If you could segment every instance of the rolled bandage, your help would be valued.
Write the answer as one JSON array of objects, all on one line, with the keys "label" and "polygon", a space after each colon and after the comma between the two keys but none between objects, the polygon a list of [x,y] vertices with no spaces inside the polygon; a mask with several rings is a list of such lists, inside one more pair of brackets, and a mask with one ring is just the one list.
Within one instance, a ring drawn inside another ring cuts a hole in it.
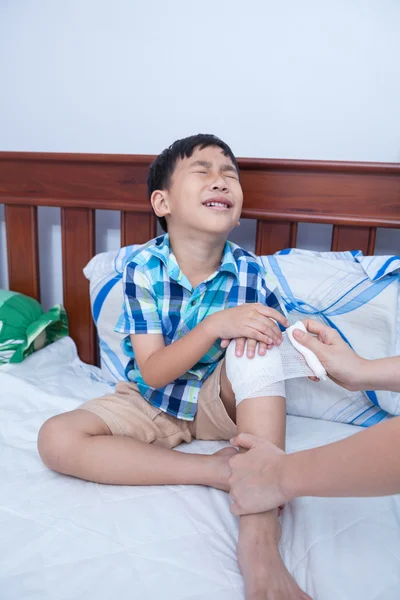
[{"label": "rolled bandage", "polygon": [[307,330],[305,326],[302,321],[297,321],[294,325],[290,326],[286,331],[290,341],[296,350],[302,354],[305,359],[307,364],[313,372],[315,376],[321,379],[327,379],[327,374],[325,369],[314,352],[304,346],[300,343],[295,340],[293,336],[293,330],[299,329],[307,333]]},{"label": "rolled bandage", "polygon": [[298,322],[288,329],[288,333],[283,333],[283,341],[281,345],[266,351],[265,355],[259,355],[257,347],[255,356],[251,359],[246,357],[246,348],[243,356],[239,358],[235,354],[236,343],[234,339],[228,347],[226,353],[226,371],[234,392],[237,406],[243,399],[267,396],[286,396],[284,380],[293,378],[315,376],[322,378],[326,378],[326,372],[316,355],[293,340],[292,331],[297,328],[305,330],[304,324]]}]

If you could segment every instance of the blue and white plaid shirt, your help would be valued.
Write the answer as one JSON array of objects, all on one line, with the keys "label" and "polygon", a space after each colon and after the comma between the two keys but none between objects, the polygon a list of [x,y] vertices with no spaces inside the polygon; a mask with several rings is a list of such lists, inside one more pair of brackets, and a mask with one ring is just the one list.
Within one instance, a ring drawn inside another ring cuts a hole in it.
[{"label": "blue and white plaid shirt", "polygon": [[[231,242],[226,242],[220,266],[216,271],[194,289],[180,268],[170,247],[168,233],[152,240],[136,251],[130,258],[125,268],[123,277],[124,301],[122,313],[115,328],[117,332],[129,334],[163,334],[166,346],[181,338],[208,316],[216,312],[243,304],[257,302],[282,311],[278,298],[272,290],[276,287],[274,278],[268,275],[260,259]],[[140,392],[147,401],[169,414],[184,420],[193,420],[197,410],[197,401],[200,389],[204,381],[216,367],[225,353],[218,340],[201,359],[186,373],[163,388],[157,389],[148,386],[142,378],[133,354],[132,347],[128,336],[124,342],[126,352],[132,357],[126,369],[126,378],[137,383]]]}]

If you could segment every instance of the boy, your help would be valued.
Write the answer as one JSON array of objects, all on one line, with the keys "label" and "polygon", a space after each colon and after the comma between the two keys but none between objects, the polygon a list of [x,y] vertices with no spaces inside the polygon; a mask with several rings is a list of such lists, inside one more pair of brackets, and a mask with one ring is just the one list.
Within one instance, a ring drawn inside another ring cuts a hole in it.
[{"label": "boy", "polygon": [[[235,397],[227,377],[223,355],[227,340],[238,339],[236,351],[240,354],[247,338],[247,355],[254,354],[258,341],[260,354],[281,340],[280,330],[272,318],[284,326],[288,325],[275,296],[267,287],[262,265],[253,255],[226,241],[229,234],[238,224],[243,198],[237,162],[230,148],[215,136],[197,135],[176,142],[153,161],[148,178],[149,197],[154,211],[166,234],[151,241],[133,254],[124,272],[124,305],[116,330],[130,335],[133,357],[126,373],[128,381],[118,383],[113,394],[84,403],[79,409],[52,418],[44,424],[39,434],[38,447],[42,459],[48,467],[59,472],[99,483],[129,485],[202,484],[229,491],[229,460],[236,450],[226,448],[210,456],[171,451],[180,443],[196,439],[228,440],[239,431],[260,435],[283,447],[285,432],[285,401],[284,397],[247,398],[236,407]],[[266,513],[241,517],[239,525],[238,559],[244,577],[247,600],[266,599],[304,600],[307,596],[299,589],[282,562],[278,548],[280,530],[276,510]]]}]

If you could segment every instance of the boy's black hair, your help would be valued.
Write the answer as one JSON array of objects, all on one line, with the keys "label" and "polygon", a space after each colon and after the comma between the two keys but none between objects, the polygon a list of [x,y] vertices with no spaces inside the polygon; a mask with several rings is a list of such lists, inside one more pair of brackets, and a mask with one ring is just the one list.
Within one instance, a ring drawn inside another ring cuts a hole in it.
[{"label": "boy's black hair", "polygon": [[[151,164],[147,180],[148,192],[149,200],[154,190],[164,190],[169,188],[176,165],[179,159],[187,158],[191,157],[196,148],[203,149],[210,146],[216,146],[222,149],[224,155],[230,158],[236,169],[239,175],[239,169],[236,158],[228,145],[216,136],[209,134],[198,134],[193,136],[187,137],[176,141],[162,152]],[[167,233],[167,223],[165,217],[157,217],[162,229]]]}]

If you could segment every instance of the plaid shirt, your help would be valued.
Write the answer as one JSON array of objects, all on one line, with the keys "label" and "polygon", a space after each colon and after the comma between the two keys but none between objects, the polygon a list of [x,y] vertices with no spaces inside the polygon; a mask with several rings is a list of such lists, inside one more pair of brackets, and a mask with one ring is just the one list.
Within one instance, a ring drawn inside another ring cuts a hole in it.
[{"label": "plaid shirt", "polygon": [[[148,242],[131,256],[125,268],[123,277],[124,301],[122,313],[115,328],[117,332],[129,334],[163,334],[166,346],[181,338],[208,316],[219,311],[246,303],[258,302],[276,309],[281,310],[277,296],[268,288],[275,289],[275,280],[267,274],[260,259],[231,242],[226,242],[219,269],[194,289],[180,268],[170,247],[168,233]],[[148,386],[142,378],[133,354],[129,336],[124,341],[124,350],[131,358],[126,370],[127,380],[136,382],[143,397],[153,405],[175,417],[186,420],[193,420],[197,410],[197,401],[200,389],[206,378],[210,375],[225,354],[218,340],[198,362],[186,373],[163,388],[157,389]]]}]

